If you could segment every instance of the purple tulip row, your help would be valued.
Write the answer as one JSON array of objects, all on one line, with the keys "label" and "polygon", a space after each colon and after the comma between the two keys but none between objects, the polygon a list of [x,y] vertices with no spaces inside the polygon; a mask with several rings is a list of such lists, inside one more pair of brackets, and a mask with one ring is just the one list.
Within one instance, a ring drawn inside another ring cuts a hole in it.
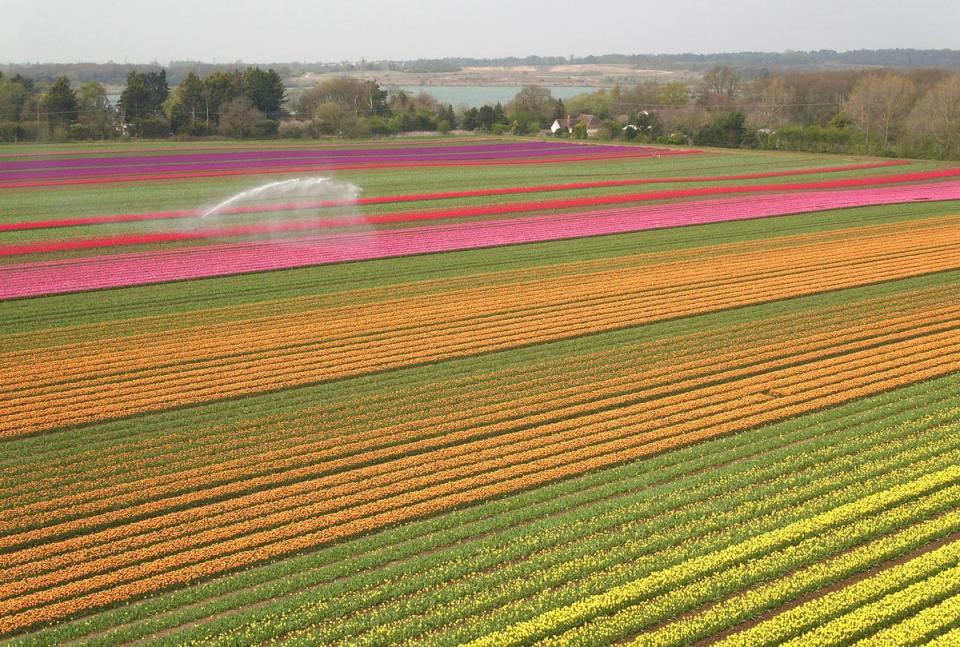
[{"label": "purple tulip row", "polygon": [[246,273],[354,261],[593,236],[864,206],[942,200],[960,200],[960,181],[878,188],[761,195],[670,204],[632,206],[618,209],[385,230],[376,230],[283,240],[269,240],[39,262],[0,266],[0,299],[8,299]]},{"label": "purple tulip row", "polygon": [[331,167],[343,165],[442,162],[490,161],[515,159],[629,153],[644,154],[654,150],[634,147],[594,145],[587,146],[565,143],[523,142],[515,144],[487,144],[481,145],[397,147],[377,149],[289,149],[193,154],[0,161],[0,182],[103,176],[122,174],[148,174],[168,172],[191,172],[224,169],[268,169],[301,166]]}]

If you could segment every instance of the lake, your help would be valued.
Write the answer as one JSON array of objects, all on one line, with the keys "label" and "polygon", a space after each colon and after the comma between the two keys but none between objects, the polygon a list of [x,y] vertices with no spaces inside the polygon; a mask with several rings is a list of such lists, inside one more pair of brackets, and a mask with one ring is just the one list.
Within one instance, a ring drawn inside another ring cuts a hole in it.
[{"label": "lake", "polygon": [[[402,86],[403,90],[414,95],[424,92],[431,94],[444,104],[476,106],[499,103],[507,104],[524,86]],[[595,92],[598,88],[594,87],[566,87],[548,87],[555,98],[566,99],[578,94]]]}]

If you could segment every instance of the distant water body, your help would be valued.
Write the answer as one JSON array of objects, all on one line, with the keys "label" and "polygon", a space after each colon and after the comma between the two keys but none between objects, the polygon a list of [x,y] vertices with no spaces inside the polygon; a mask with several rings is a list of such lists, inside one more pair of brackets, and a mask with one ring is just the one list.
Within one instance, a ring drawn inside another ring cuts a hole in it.
[{"label": "distant water body", "polygon": [[[403,90],[414,95],[424,92],[432,95],[441,103],[454,105],[465,104],[469,106],[478,106],[486,104],[507,103],[521,90],[523,86],[402,86]],[[577,87],[566,86],[562,87],[548,87],[555,98],[566,99],[578,94],[595,92],[598,87]]]},{"label": "distant water body", "polygon": [[[402,86],[403,90],[413,95],[426,92],[432,95],[441,103],[456,106],[463,104],[470,106],[478,106],[500,102],[506,105],[524,86]],[[596,92],[599,87],[563,86],[551,86],[549,88],[554,98],[567,99],[578,94]],[[116,106],[121,95],[110,93],[107,97],[112,106]]]}]

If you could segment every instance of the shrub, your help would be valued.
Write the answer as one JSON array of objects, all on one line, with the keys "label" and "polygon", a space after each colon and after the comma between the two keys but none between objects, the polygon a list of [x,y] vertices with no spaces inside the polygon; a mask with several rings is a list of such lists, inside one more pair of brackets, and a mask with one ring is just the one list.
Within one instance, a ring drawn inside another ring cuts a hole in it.
[{"label": "shrub", "polygon": [[260,138],[272,138],[277,136],[280,122],[278,120],[264,119],[257,122],[253,125],[251,133],[253,137]]},{"label": "shrub", "polygon": [[93,138],[93,133],[89,127],[81,123],[74,123],[69,126],[68,133],[69,139],[74,140],[88,140]]},{"label": "shrub", "polygon": [[0,142],[14,142],[18,141],[22,138],[21,134],[21,130],[18,124],[12,121],[0,121]]},{"label": "shrub", "polygon": [[138,118],[134,123],[134,131],[137,136],[148,138],[161,138],[169,135],[169,125],[159,117],[149,116]]},{"label": "shrub", "polygon": [[309,125],[301,121],[283,121],[278,126],[277,134],[284,139],[300,139],[309,136]]}]

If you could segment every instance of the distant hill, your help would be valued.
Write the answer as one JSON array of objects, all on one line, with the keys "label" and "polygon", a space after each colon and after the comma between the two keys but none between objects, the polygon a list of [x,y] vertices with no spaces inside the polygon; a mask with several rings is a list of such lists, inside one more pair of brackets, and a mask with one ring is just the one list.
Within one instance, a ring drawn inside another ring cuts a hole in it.
[{"label": "distant hill", "polygon": [[[703,54],[609,54],[578,57],[549,57],[535,56],[486,59],[453,57],[440,59],[421,59],[405,61],[352,61],[331,63],[281,62],[255,64],[276,69],[285,79],[309,73],[371,71],[392,71],[422,74],[439,73],[453,73],[465,67],[490,66],[551,66],[567,64],[606,64],[631,65],[648,69],[702,71],[716,65],[727,65],[741,70],[746,77],[755,76],[766,71],[877,67],[916,68],[960,68],[960,50],[880,49],[843,51],[828,50],[775,52],[746,52]],[[63,74],[78,82],[93,80],[112,85],[123,85],[129,71],[141,72],[166,68],[169,82],[174,86],[192,69],[204,76],[218,70],[232,70],[254,64],[245,62],[215,63],[192,61],[173,61],[167,64],[75,63],[68,64],[36,63],[0,65],[0,71],[11,75],[19,73],[39,80],[51,80]]]}]

